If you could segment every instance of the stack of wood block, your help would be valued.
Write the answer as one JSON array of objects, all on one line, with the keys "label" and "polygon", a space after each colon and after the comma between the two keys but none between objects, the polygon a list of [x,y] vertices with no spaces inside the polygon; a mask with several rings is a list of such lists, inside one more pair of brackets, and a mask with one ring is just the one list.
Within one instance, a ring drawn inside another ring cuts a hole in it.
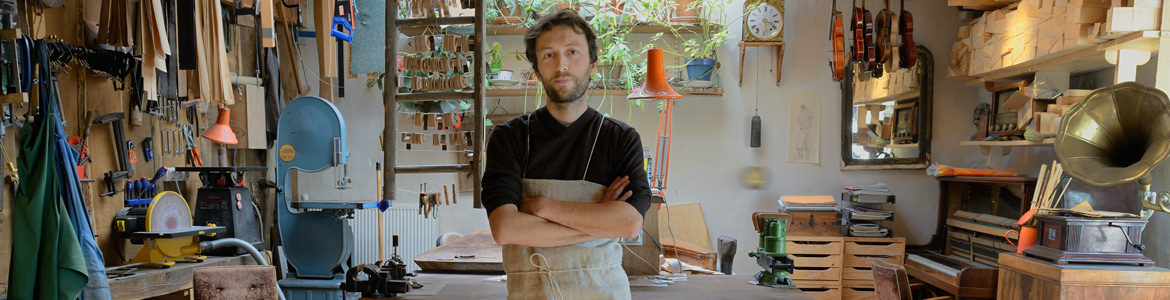
[{"label": "stack of wood block", "polygon": [[798,236],[788,236],[786,244],[789,257],[793,259],[796,269],[792,276],[794,283],[807,295],[815,299],[874,299],[873,279],[871,263],[876,260],[902,265],[905,257],[905,238],[822,237]]},{"label": "stack of wood block", "polygon": [[919,83],[918,72],[920,66],[916,65],[909,68],[892,68],[880,78],[872,78],[867,74],[855,73],[861,75],[856,75],[853,80],[854,92],[854,102],[858,102],[881,98],[913,91],[918,87]]},{"label": "stack of wood block", "polygon": [[949,77],[962,79],[1018,64],[1077,46],[1103,42],[1135,31],[1158,30],[1161,2],[1157,0],[1023,0],[1017,4],[986,12],[966,26],[961,27],[951,53],[951,62],[948,68]]}]

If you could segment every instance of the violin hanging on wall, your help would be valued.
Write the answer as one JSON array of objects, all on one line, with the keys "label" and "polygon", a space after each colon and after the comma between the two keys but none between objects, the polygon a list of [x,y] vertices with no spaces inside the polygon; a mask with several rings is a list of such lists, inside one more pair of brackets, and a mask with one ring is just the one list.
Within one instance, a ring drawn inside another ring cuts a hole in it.
[{"label": "violin hanging on wall", "polygon": [[912,34],[913,30],[913,19],[911,14],[905,8],[904,0],[901,0],[901,13],[899,23],[899,27],[901,39],[900,49],[900,57],[899,66],[903,68],[910,68],[917,64],[917,53],[916,46],[913,40]]},{"label": "violin hanging on wall", "polygon": [[864,64],[864,68],[866,72],[872,72],[876,67],[876,51],[874,47],[874,25],[871,13],[865,7],[865,1],[863,0],[862,3],[862,9],[864,13],[864,43],[866,47],[865,59],[862,61]]},{"label": "violin hanging on wall", "polygon": [[889,0],[884,0],[885,8],[877,14],[875,22],[876,36],[874,43],[877,64],[872,72],[872,76],[878,78],[883,77],[884,65],[890,61],[891,57],[891,28],[893,20],[895,16],[889,9]]},{"label": "violin hanging on wall", "polygon": [[864,31],[865,23],[862,9],[856,6],[856,0],[853,0],[853,10],[851,20],[851,30],[853,37],[854,43],[851,50],[853,62],[863,62],[866,58],[866,48]]},{"label": "violin hanging on wall", "polygon": [[836,0],[832,1],[832,12],[830,30],[830,38],[832,47],[831,52],[831,57],[829,61],[832,71],[832,80],[836,82],[844,80],[845,74],[846,54],[844,48],[844,40],[843,17],[842,13],[836,9]]}]

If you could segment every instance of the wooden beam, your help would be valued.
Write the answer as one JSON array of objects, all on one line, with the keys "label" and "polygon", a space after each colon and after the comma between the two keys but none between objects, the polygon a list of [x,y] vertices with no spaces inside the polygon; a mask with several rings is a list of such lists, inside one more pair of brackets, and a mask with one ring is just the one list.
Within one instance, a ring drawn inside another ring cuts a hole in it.
[{"label": "wooden beam", "polygon": [[318,69],[320,89],[318,91],[318,96],[329,101],[333,101],[333,91],[331,79],[339,77],[336,68],[336,45],[332,42],[336,41],[331,36],[331,29],[334,1],[330,0],[316,0],[316,4],[314,7],[314,23],[316,34],[318,57],[319,62]]}]

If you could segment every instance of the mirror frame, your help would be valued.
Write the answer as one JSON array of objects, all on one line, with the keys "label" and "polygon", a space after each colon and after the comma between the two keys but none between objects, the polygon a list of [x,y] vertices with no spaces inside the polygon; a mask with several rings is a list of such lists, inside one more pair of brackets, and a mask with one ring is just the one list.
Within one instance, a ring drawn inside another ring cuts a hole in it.
[{"label": "mirror frame", "polygon": [[930,51],[919,44],[916,48],[919,67],[921,71],[919,75],[919,90],[920,94],[918,98],[919,113],[918,118],[918,145],[919,153],[917,157],[907,158],[856,159],[852,157],[853,134],[850,129],[855,126],[854,115],[853,94],[854,62],[846,65],[846,80],[841,80],[841,109],[842,113],[841,124],[841,170],[880,170],[903,169],[925,169],[930,163],[930,155],[932,132],[933,83],[934,67],[934,60]]}]

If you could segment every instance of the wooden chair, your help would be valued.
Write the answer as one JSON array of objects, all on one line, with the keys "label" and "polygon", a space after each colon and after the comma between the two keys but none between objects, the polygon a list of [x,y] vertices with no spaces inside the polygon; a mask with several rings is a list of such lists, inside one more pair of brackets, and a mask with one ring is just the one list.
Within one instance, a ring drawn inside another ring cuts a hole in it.
[{"label": "wooden chair", "polygon": [[199,300],[226,299],[278,299],[276,268],[272,266],[246,265],[242,266],[208,267],[198,268],[193,271],[193,279],[194,299]]},{"label": "wooden chair", "polygon": [[[927,288],[924,284],[919,283],[911,284],[905,269],[902,265],[891,264],[878,260],[871,262],[874,281],[873,281],[876,299],[881,300],[914,300],[912,291],[918,289]],[[954,299],[949,296],[935,296],[931,290],[931,297],[924,300],[931,300]]]}]

